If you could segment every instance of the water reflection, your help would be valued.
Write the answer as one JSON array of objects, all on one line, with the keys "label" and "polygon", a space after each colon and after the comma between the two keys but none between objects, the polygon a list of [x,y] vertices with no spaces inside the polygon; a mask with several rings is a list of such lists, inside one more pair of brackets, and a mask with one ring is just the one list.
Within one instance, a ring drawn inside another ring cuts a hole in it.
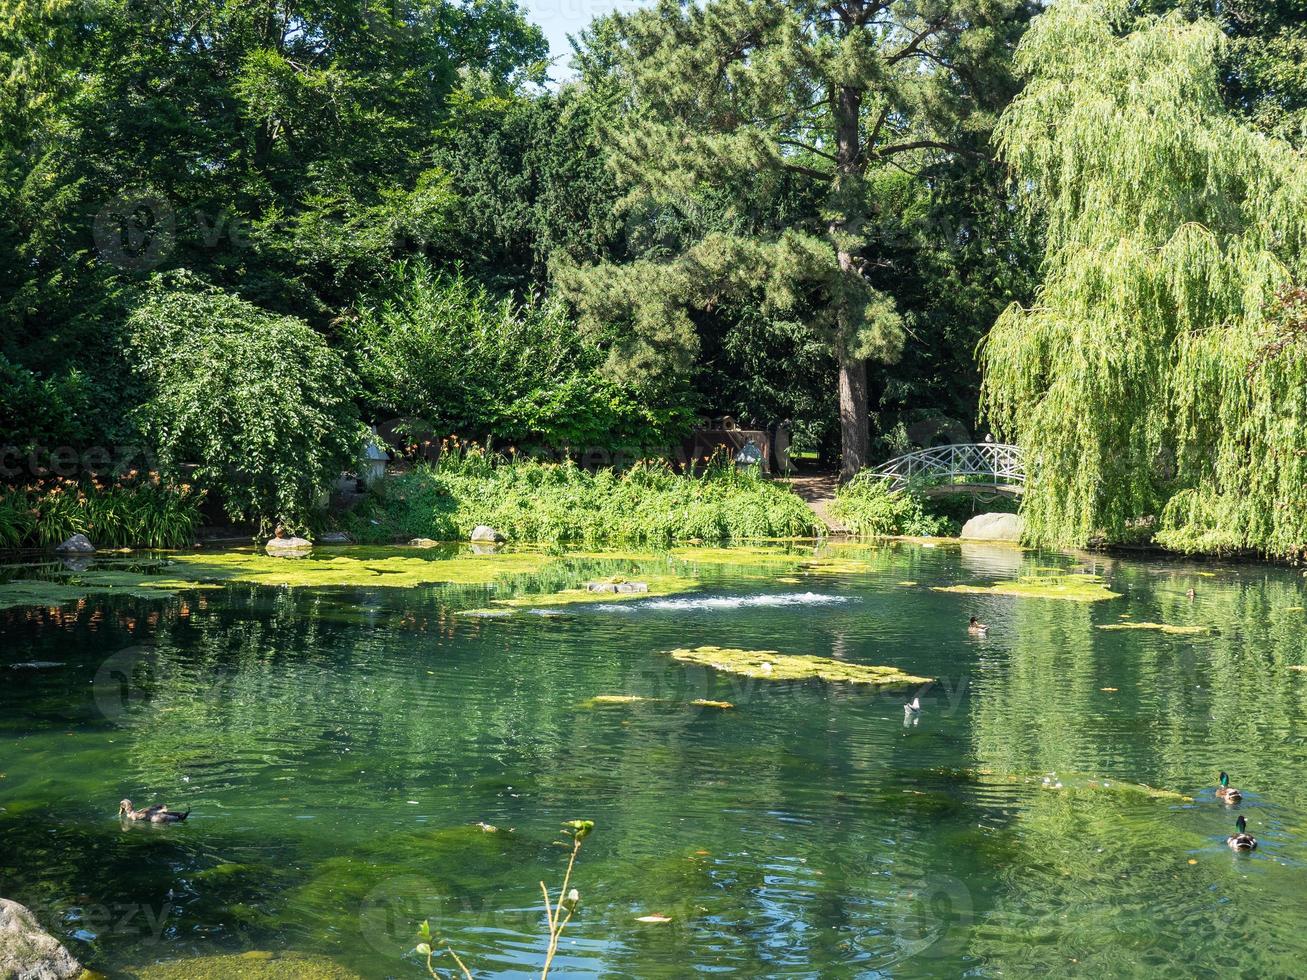
[{"label": "water reflection", "polygon": [[[711,970],[746,976],[1007,976],[1229,971],[1289,975],[1303,952],[1293,900],[1302,869],[1305,676],[1287,668],[1307,662],[1301,577],[1289,570],[1141,563],[895,543],[876,548],[799,548],[736,562],[628,556],[566,560],[492,586],[299,590],[234,585],[161,599],[94,599],[62,608],[0,610],[6,661],[64,661],[60,671],[0,672],[0,827],[8,896],[31,905],[89,961],[111,972],[178,955],[287,947],[327,952],[367,977],[422,976],[421,964],[403,958],[417,921],[428,917],[483,976],[520,976],[543,958],[538,882],[559,872],[558,822],[582,815],[599,823],[577,873],[584,904],[563,951],[567,973],[647,977]],[[904,712],[905,693],[753,680],[677,664],[664,651],[692,642],[831,656],[937,676],[915,715]],[[568,608],[559,616],[470,617],[459,614],[510,594],[547,594],[602,574],[640,575],[673,569],[702,583],[690,596]],[[934,592],[931,587],[1015,577],[1043,567],[1096,569],[1123,598],[1096,604]],[[150,834],[120,827],[112,813],[123,796],[195,809],[186,826]],[[1248,794],[1239,808],[1264,846],[1249,860],[1223,848],[1234,817],[1210,792],[1221,768]],[[1128,622],[1208,627],[1194,635],[1099,628]],[[140,906],[129,928],[97,910]],[[595,707],[598,694],[642,696],[646,701]],[[992,625],[983,639],[966,634],[973,611]],[[1261,938],[1251,947],[1226,941],[1253,926]],[[732,702],[733,710],[695,707],[697,699]]]}]

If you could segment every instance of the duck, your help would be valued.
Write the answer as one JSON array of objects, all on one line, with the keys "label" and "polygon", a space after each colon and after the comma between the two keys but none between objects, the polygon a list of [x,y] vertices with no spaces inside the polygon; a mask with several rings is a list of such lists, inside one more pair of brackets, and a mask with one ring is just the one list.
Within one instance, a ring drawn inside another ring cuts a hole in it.
[{"label": "duck", "polygon": [[1256,849],[1258,845],[1257,840],[1246,832],[1247,822],[1245,817],[1241,815],[1236,822],[1237,833],[1227,838],[1227,845],[1234,851],[1251,851]]},{"label": "duck", "polygon": [[983,635],[987,633],[988,627],[986,624],[980,622],[976,616],[971,616],[968,625],[968,632],[974,635]]},{"label": "duck", "polygon": [[1191,601],[1196,598],[1196,593],[1193,588],[1189,588],[1186,593],[1186,597]]},{"label": "duck", "polygon": [[1242,799],[1242,793],[1237,789],[1229,785],[1229,777],[1227,773],[1223,771],[1219,774],[1219,784],[1215,794],[1217,798],[1229,804],[1239,803]]},{"label": "duck", "polygon": [[172,811],[164,804],[156,804],[137,810],[129,799],[120,800],[119,816],[131,821],[146,821],[154,823],[171,823],[183,821],[187,819],[191,811],[178,812]]}]

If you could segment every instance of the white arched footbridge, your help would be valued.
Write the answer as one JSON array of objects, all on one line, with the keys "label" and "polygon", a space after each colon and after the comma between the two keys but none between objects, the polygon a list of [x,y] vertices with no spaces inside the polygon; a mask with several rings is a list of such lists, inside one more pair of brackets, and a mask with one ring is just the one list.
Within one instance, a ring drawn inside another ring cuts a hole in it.
[{"label": "white arched footbridge", "polygon": [[1015,445],[994,443],[944,445],[915,451],[893,459],[869,471],[889,481],[891,490],[901,490],[911,485],[919,487],[926,495],[964,493],[1017,496],[1024,492],[1025,472],[1021,450]]}]

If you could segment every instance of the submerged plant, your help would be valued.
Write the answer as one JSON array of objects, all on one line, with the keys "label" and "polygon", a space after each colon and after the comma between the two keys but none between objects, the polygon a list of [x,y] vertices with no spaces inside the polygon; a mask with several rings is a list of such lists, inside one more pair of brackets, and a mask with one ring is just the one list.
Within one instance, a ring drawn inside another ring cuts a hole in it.
[{"label": "submerged plant", "polygon": [[[596,824],[589,820],[571,820],[563,823],[563,831],[571,840],[568,864],[556,898],[552,899],[545,881],[540,882],[549,931],[545,960],[539,980],[547,980],[563,932],[572,919],[580,903],[580,892],[571,885],[574,868],[583,842],[594,830]],[[425,957],[429,974],[436,980],[445,980],[445,976],[435,967],[436,947],[441,945],[456,965],[460,975],[467,980],[472,980],[472,973],[448,943],[434,941],[429,921],[424,921],[419,928],[420,941],[415,952]]]}]

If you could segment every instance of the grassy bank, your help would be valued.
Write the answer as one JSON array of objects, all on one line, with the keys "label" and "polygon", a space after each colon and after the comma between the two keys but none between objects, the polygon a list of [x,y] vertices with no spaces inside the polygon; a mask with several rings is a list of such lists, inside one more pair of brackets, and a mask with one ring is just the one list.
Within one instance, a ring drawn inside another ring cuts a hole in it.
[{"label": "grassy bank", "polygon": [[360,542],[381,543],[416,537],[463,541],[479,523],[489,525],[516,542],[557,542],[665,544],[695,540],[718,543],[754,538],[806,536],[818,532],[814,515],[792,492],[751,472],[740,471],[725,463],[712,464],[700,475],[680,475],[662,462],[643,463],[619,473],[608,468],[590,472],[571,464],[496,457],[474,446],[446,448],[439,466],[422,466],[384,481],[349,517],[348,528]]},{"label": "grassy bank", "polygon": [[951,537],[958,535],[967,520],[979,513],[998,512],[1016,512],[1016,501],[1003,497],[982,503],[967,493],[930,498],[912,488],[891,494],[884,479],[864,472],[839,489],[831,514],[853,533],[864,536],[891,536],[895,535]]},{"label": "grassy bank", "polygon": [[171,487],[161,483],[154,474],[139,476],[134,473],[115,483],[65,480],[36,486],[0,488],[0,549],[52,547],[79,533],[87,537],[98,547],[144,547],[167,548],[181,547],[191,542],[200,524],[200,505],[204,495],[188,486]]}]

